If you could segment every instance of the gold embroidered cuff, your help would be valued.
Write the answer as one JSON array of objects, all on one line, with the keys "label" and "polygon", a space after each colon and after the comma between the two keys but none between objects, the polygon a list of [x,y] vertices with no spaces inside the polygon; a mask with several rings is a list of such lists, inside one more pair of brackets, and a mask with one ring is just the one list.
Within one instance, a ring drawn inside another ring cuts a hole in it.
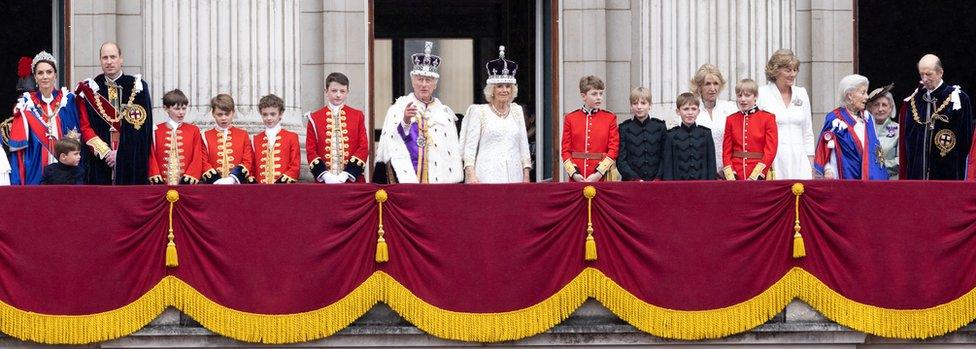
[{"label": "gold embroidered cuff", "polygon": [[148,182],[151,184],[163,184],[163,180],[161,175],[155,175],[148,178]]},{"label": "gold embroidered cuff", "polygon": [[217,171],[214,169],[209,169],[209,170],[202,174],[201,178],[205,179],[203,180],[208,180],[212,177],[216,175],[217,175]]},{"label": "gold embroidered cuff", "polygon": [[199,179],[193,177],[189,175],[185,175],[184,173],[182,180],[184,182],[188,184],[195,184],[199,183]]},{"label": "gold embroidered cuff", "polygon": [[295,183],[298,181],[286,175],[281,175],[280,180],[281,182],[286,183]]},{"label": "gold embroidered cuff", "polygon": [[731,166],[725,166],[722,171],[724,176],[726,180],[735,180],[735,175],[733,170]]},{"label": "gold embroidered cuff", "polygon": [[571,160],[567,160],[562,163],[565,169],[565,170],[570,177],[578,173],[577,167],[573,163]]},{"label": "gold embroidered cuff", "polygon": [[86,144],[91,147],[93,151],[99,158],[104,159],[111,150],[108,144],[99,138],[96,137],[89,140]]},{"label": "gold embroidered cuff", "polygon": [[349,161],[363,167],[367,166],[366,165],[365,161],[355,156],[352,156]]},{"label": "gold embroidered cuff", "polygon": [[322,162],[321,157],[317,157],[311,161],[308,165],[309,170],[313,170],[316,165]]},{"label": "gold embroidered cuff", "polygon": [[606,176],[610,169],[614,166],[615,162],[614,160],[608,157],[605,157],[598,165],[596,171],[601,173],[601,175]]},{"label": "gold embroidered cuff", "polygon": [[762,163],[757,163],[755,167],[751,173],[749,177],[749,179],[753,180],[757,180],[758,179],[762,176],[766,168],[768,166]]}]

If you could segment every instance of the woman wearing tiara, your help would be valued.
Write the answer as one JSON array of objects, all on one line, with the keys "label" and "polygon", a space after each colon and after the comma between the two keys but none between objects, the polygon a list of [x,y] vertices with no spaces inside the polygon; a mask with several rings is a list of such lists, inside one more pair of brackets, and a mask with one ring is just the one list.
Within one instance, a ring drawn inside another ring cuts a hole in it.
[{"label": "woman wearing tiara", "polygon": [[34,57],[31,66],[31,71],[37,84],[37,90],[25,93],[18,99],[10,129],[8,144],[11,155],[9,159],[11,170],[10,180],[12,185],[33,185],[40,184],[43,168],[47,165],[58,161],[54,147],[58,140],[67,137],[81,141],[80,125],[79,121],[81,116],[74,94],[63,87],[57,89],[57,60],[50,54],[43,51]]},{"label": "woman wearing tiara", "polygon": [[518,93],[517,81],[515,77],[518,67],[516,63],[504,58],[504,46],[499,46],[499,59],[490,61],[486,65],[488,76],[484,93],[487,103],[470,105],[462,121],[460,142],[466,183],[508,183],[529,182],[529,172],[532,166],[524,117],[522,107],[513,102]]}]

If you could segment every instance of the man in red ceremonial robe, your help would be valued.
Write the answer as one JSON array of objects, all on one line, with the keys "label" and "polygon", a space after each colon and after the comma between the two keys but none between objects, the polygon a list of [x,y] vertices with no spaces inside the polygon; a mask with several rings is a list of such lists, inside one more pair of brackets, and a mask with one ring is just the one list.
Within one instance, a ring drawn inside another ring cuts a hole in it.
[{"label": "man in red ceremonial robe", "polygon": [[212,114],[216,123],[215,127],[205,132],[203,138],[205,149],[204,153],[206,160],[204,166],[207,170],[202,177],[205,182],[216,184],[229,184],[254,183],[254,178],[251,174],[254,153],[248,133],[242,129],[233,126],[232,121],[235,114],[235,106],[233,98],[226,94],[219,94],[211,100]]},{"label": "man in red ceremonial robe", "polygon": [[157,125],[154,134],[154,146],[150,155],[149,172],[149,182],[153,184],[166,184],[170,185],[198,183],[202,175],[203,161],[203,147],[200,130],[196,125],[183,123],[188,103],[188,99],[182,91],[176,89],[166,93],[163,98],[164,108],[170,118],[167,122]]},{"label": "man in red ceremonial robe", "polygon": [[726,119],[723,147],[723,172],[726,180],[751,180],[770,179],[770,166],[776,154],[778,142],[777,127],[774,114],[758,109],[756,102],[758,91],[758,86],[752,79],[743,79],[736,85],[735,90],[740,111],[730,116]]},{"label": "man in red ceremonial robe", "polygon": [[326,95],[329,105],[306,115],[308,119],[306,143],[306,153],[309,168],[316,182],[333,183],[360,182],[364,181],[363,174],[368,154],[369,141],[365,129],[365,119],[361,111],[350,107],[345,104],[348,93],[349,79],[343,73],[331,73],[326,79]]},{"label": "man in red ceremonial robe", "polygon": [[619,135],[616,114],[601,109],[605,87],[604,82],[600,78],[591,75],[583,77],[580,81],[580,92],[584,103],[583,107],[566,115],[564,121],[561,149],[563,164],[566,171],[572,181],[583,182],[594,182],[605,179],[613,167],[618,154],[619,144]]}]

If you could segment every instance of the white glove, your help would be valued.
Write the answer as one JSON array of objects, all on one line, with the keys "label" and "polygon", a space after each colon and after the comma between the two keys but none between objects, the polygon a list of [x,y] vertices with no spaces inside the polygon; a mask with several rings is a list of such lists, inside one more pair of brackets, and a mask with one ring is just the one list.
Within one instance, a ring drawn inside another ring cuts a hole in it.
[{"label": "white glove", "polygon": [[215,181],[214,184],[221,185],[227,185],[238,184],[237,178],[233,176],[229,176],[229,177],[222,178]]},{"label": "white glove", "polygon": [[338,184],[343,182],[341,178],[337,175],[335,175],[330,172],[325,172],[320,176],[323,177],[323,182],[329,184]]},{"label": "white glove", "polygon": [[355,178],[349,173],[344,171],[339,174],[339,177],[342,181],[344,183],[351,181],[355,181]]}]

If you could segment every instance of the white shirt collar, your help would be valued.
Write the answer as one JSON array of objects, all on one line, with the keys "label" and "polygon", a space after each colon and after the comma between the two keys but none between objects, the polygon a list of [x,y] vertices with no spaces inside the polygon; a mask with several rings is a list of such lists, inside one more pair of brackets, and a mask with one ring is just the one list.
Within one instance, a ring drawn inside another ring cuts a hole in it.
[{"label": "white shirt collar", "polygon": [[110,80],[114,82],[116,81],[124,75],[124,72],[121,68],[118,75],[118,76],[113,79],[107,75],[105,75],[106,80]]},{"label": "white shirt collar", "polygon": [[334,105],[330,103],[328,103],[328,108],[335,114],[339,113],[340,111],[344,106],[345,105]]},{"label": "white shirt collar", "polygon": [[926,88],[926,94],[929,95],[936,90],[937,90],[945,83],[944,79],[942,80],[941,80],[939,84],[932,90],[927,90]]},{"label": "white shirt collar", "polygon": [[278,133],[281,129],[281,126],[280,121],[279,123],[272,127],[267,127],[265,131],[264,131],[269,140],[269,143],[272,143],[272,140],[276,138]]},{"label": "white shirt collar", "polygon": [[171,119],[166,121],[171,130],[175,130],[179,128],[182,123],[183,122],[177,122]]}]

